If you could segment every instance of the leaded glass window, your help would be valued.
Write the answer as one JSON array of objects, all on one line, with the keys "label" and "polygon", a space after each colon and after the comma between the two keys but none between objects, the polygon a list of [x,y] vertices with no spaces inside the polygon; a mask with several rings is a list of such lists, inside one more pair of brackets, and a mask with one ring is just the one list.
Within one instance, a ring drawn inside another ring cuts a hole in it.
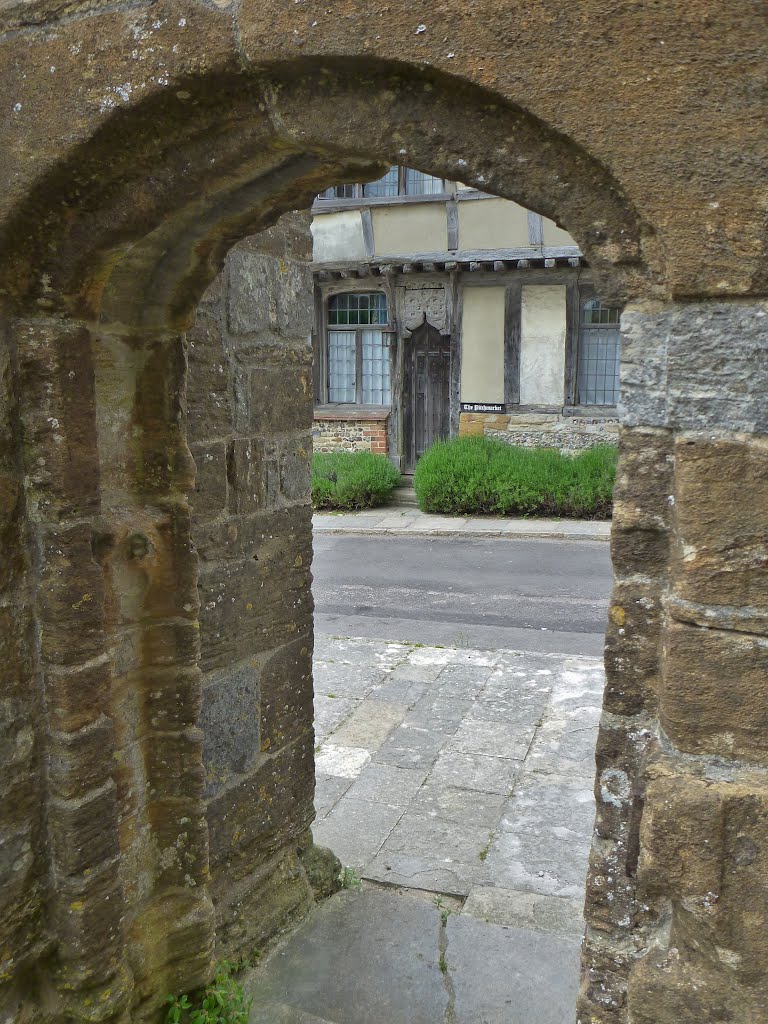
[{"label": "leaded glass window", "polygon": [[595,297],[583,303],[581,311],[578,354],[577,395],[578,403],[584,405],[601,405],[614,406],[618,403],[620,387],[619,379],[620,369],[620,309],[603,305],[599,298]]},{"label": "leaded glass window", "polygon": [[393,166],[387,171],[385,175],[375,181],[363,185],[363,195],[366,197],[376,197],[397,196],[399,189],[399,167]]},{"label": "leaded glass window", "polygon": [[333,403],[354,403],[356,398],[356,333],[347,331],[328,331],[329,357],[328,361],[329,371],[328,389],[329,393],[329,401]]},{"label": "leaded glass window", "polygon": [[445,188],[444,180],[423,172],[409,168],[405,170],[405,193],[408,195],[427,195],[440,194],[444,192]]},{"label": "leaded glass window", "polygon": [[343,184],[327,189],[319,195],[317,199],[342,199],[389,198],[404,195],[414,196],[423,195],[442,195],[446,189],[446,183],[444,179],[417,170],[396,165],[391,167],[380,179],[363,184]]},{"label": "leaded glass window", "polygon": [[329,326],[352,325],[358,326],[377,325],[387,325],[388,317],[386,297],[382,291],[374,293],[345,293],[333,296],[329,299],[328,310],[328,320]]},{"label": "leaded glass window", "polygon": [[362,356],[362,403],[370,405],[389,405],[391,400],[390,377],[389,336],[378,330],[361,330]]},{"label": "leaded glass window", "polygon": [[390,334],[385,328],[389,327],[386,296],[383,292],[367,293],[350,292],[332,296],[328,304],[328,402],[333,403],[376,405],[389,405],[391,401]]}]

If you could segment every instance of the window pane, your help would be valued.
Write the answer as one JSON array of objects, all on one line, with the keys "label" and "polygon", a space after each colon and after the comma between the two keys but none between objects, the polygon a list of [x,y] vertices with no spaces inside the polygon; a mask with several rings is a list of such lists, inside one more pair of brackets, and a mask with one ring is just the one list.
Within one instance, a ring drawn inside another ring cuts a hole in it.
[{"label": "window pane", "polygon": [[443,179],[413,169],[407,168],[405,174],[405,187],[406,194],[412,195],[433,194],[442,194],[445,190]]},{"label": "window pane", "polygon": [[619,398],[620,338],[618,327],[609,327],[582,328],[580,342],[578,365],[578,403],[589,405],[616,405]]},{"label": "window pane", "polygon": [[396,196],[398,193],[398,166],[390,168],[383,177],[373,182],[368,183],[363,186],[363,195],[367,197]]},{"label": "window pane", "polygon": [[386,295],[382,292],[375,293],[345,293],[333,296],[329,299],[328,310],[328,322],[330,326],[345,325],[386,325],[388,321]]},{"label": "window pane", "polygon": [[343,331],[328,331],[329,352],[328,356],[329,376],[329,402],[336,403],[355,403],[355,332]]},{"label": "window pane", "polygon": [[362,330],[362,403],[374,405],[389,405],[391,401],[390,374],[389,336],[378,330]]},{"label": "window pane", "polygon": [[579,340],[577,387],[577,402],[587,405],[616,405],[619,399],[620,387],[620,309],[603,305],[599,298],[595,297],[583,303]]}]

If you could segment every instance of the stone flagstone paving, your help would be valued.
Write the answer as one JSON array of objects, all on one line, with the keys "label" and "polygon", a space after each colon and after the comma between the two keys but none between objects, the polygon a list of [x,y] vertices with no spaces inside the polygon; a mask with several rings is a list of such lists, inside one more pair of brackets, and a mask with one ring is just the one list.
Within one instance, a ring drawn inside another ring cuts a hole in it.
[{"label": "stone flagstone paving", "polygon": [[585,877],[594,810],[592,793],[595,743],[604,679],[601,661],[591,658],[499,650],[449,649],[373,640],[317,636],[315,653],[317,806],[315,841],[331,847],[363,882],[320,905],[256,972],[250,986],[254,1001],[250,1024],[572,1024],[575,1014]]},{"label": "stone flagstone paving", "polygon": [[330,847],[365,879],[467,898],[463,911],[504,924],[547,927],[546,922],[571,922],[570,934],[580,934],[586,867],[593,820],[594,749],[604,681],[602,665],[597,659],[505,651],[432,648],[371,640],[318,637],[315,656],[317,805],[316,842]]}]

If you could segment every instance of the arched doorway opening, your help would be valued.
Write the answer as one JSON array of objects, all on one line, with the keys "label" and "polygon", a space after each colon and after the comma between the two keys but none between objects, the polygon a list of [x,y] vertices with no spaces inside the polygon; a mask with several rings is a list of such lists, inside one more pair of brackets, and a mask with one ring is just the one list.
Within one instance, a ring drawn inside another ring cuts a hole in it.
[{"label": "arched doorway opening", "polygon": [[[605,166],[567,137],[499,97],[444,75],[382,62],[365,69],[310,61],[248,74],[192,75],[183,87],[118,112],[34,187],[7,228],[1,279],[11,323],[12,462],[15,483],[10,530],[21,554],[7,580],[11,601],[28,616],[16,656],[38,683],[18,705],[49,750],[51,774],[38,754],[36,797],[15,811],[32,817],[35,847],[27,859],[37,901],[17,893],[13,943],[23,966],[9,983],[19,989],[34,970],[45,998],[60,998],[76,1018],[96,999],[115,1015],[153,1015],[169,991],[193,987],[207,976],[214,941],[236,952],[251,940],[249,911],[265,892],[290,893],[296,857],[311,816],[310,721],[306,705],[310,628],[307,566],[308,518],[300,493],[311,388],[306,354],[290,340],[291,302],[268,309],[269,336],[239,382],[249,390],[248,432],[226,462],[226,489],[254,515],[250,540],[226,516],[212,526],[212,543],[223,545],[201,608],[187,497],[196,479],[186,436],[184,329],[228,247],[335,182],[381,171],[403,155],[424,171],[453,175],[524,203],[568,226],[586,253],[605,298],[619,302],[665,297],[665,267],[652,230]],[[707,311],[632,309],[624,323],[629,352],[621,498],[628,507],[613,544],[622,572],[611,615],[607,709],[599,764],[602,800],[589,895],[591,934],[585,949],[584,1020],[623,1007],[632,969],[638,1007],[658,976],[654,949],[668,949],[666,908],[676,897],[647,864],[646,891],[661,894],[651,911],[632,902],[640,857],[675,845],[675,828],[657,835],[644,809],[644,763],[664,761],[666,739],[682,742],[696,701],[666,690],[661,742],[652,721],[659,683],[660,599],[668,580],[673,436],[659,403],[668,398],[681,431],[695,426],[689,394],[679,388],[693,318],[701,332],[712,328]],[[223,788],[214,808],[204,795],[200,734],[201,632],[205,671],[219,671],[259,643],[260,671],[269,682],[271,724],[258,775]],[[671,660],[691,652],[687,621],[706,626],[695,579],[679,600]],[[695,459],[707,457],[694,438],[677,444],[681,494],[692,494]],[[659,330],[678,340],[670,385],[664,353],[639,354]],[[715,706],[689,746],[721,754]],[[734,400],[729,430],[750,430],[749,401]],[[751,480],[760,457],[734,440],[733,456]],[[715,664],[729,665],[733,646],[708,636]],[[662,810],[671,782],[654,776],[652,805]],[[735,991],[741,983],[728,959],[717,968]],[[277,261],[270,272],[289,296],[290,279]],[[261,519],[260,502],[271,485],[277,504]],[[758,662],[760,644],[749,640],[741,653]],[[683,967],[695,978],[702,967],[693,952]],[[759,753],[748,729],[744,747],[754,760]],[[749,338],[749,310],[736,311]],[[242,571],[244,560],[259,565],[256,577]],[[691,910],[674,903],[678,923]]]}]

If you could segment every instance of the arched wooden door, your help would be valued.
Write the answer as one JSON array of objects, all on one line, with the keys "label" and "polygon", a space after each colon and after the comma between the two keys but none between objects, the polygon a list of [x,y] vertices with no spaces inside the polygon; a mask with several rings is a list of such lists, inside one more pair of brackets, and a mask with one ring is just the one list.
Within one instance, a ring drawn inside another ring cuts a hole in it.
[{"label": "arched wooden door", "polygon": [[406,472],[412,472],[420,455],[437,440],[447,438],[450,431],[450,336],[442,334],[425,320],[405,342],[405,452]]}]

